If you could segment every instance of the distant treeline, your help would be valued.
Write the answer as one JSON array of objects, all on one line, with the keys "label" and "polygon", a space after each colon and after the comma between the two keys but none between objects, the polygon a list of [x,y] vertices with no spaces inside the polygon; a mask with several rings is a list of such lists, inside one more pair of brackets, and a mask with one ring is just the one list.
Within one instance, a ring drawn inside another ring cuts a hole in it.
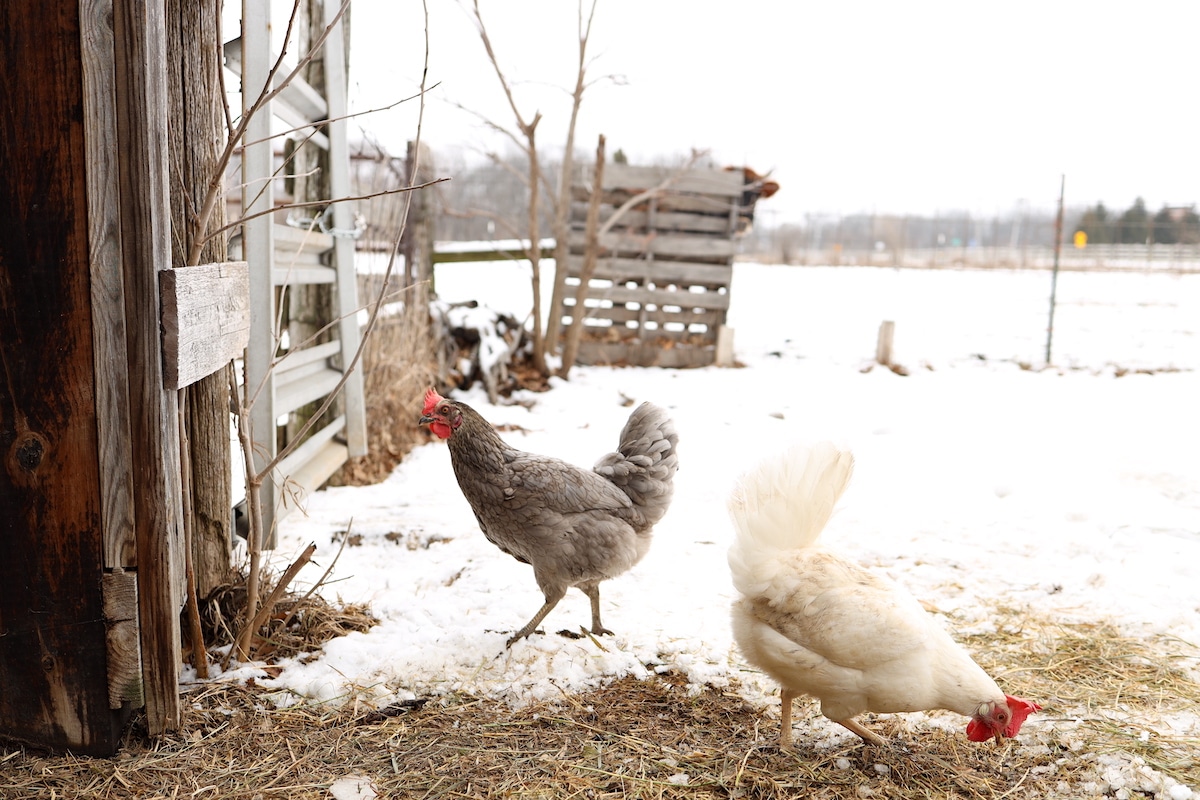
[{"label": "distant treeline", "polygon": [[1131,207],[1116,216],[1101,203],[1086,209],[1075,224],[1074,230],[1085,232],[1088,243],[1101,244],[1200,244],[1200,219],[1195,210],[1195,206],[1164,206],[1151,216],[1140,196]]},{"label": "distant treeline", "polygon": [[[787,223],[771,227],[757,225],[741,248],[746,252],[780,252],[786,259],[810,251],[833,249],[855,252],[987,248],[1053,247],[1056,215],[1051,211],[1026,209],[1013,214],[985,217],[962,211],[929,216],[873,214],[829,215],[808,214],[802,223]],[[1114,215],[1101,204],[1083,210],[1069,208],[1064,215],[1063,240],[1070,243],[1077,231],[1085,232],[1088,245],[1117,244],[1200,244],[1200,220],[1193,207],[1166,207],[1151,216],[1140,198],[1128,210]]]},{"label": "distant treeline", "polygon": [[[1009,214],[986,217],[964,211],[950,211],[935,215],[831,214],[806,214],[803,220],[783,221],[775,214],[760,214],[742,249],[748,252],[771,250],[790,251],[838,246],[847,250],[894,250],[954,247],[1018,247],[1054,245],[1054,210],[1019,207]],[[510,155],[473,165],[441,153],[432,157],[431,174],[452,175],[454,179],[432,187],[436,239],[444,241],[474,241],[523,237],[529,194],[521,155]],[[1100,203],[1084,208],[1067,208],[1062,238],[1069,243],[1077,230],[1086,233],[1088,244],[1200,244],[1200,216],[1192,206],[1165,206],[1152,214],[1141,197],[1128,208],[1117,213]],[[544,168],[540,208],[544,229],[549,236],[552,213],[545,199],[559,182],[558,164],[549,161]],[[388,169],[374,164],[375,181],[360,181],[366,189],[377,190],[380,173],[391,179],[403,174],[402,158]]]}]

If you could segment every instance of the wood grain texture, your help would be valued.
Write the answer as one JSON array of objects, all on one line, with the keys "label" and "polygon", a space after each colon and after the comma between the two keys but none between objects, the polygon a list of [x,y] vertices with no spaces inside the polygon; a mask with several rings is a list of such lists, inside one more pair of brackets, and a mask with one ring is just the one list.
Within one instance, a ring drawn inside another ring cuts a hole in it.
[{"label": "wood grain texture", "polygon": [[[247,262],[237,261],[177,268],[160,272],[163,336],[164,378],[167,389],[180,389],[222,369],[233,360],[241,357],[248,341],[250,325],[249,272]],[[228,430],[228,419],[222,427]]]},{"label": "wood grain texture", "polygon": [[[216,44],[220,39],[221,0],[165,0],[169,59],[166,64],[169,114],[168,134],[171,183],[172,266],[184,266],[196,237],[219,229],[225,222],[223,171],[218,163],[225,139],[222,132],[225,124],[220,85],[221,53]],[[185,422],[188,434],[191,481],[190,525],[194,571],[198,596],[204,597],[229,580],[230,567],[232,494],[228,364],[190,384],[186,393]],[[200,264],[229,261],[225,235],[209,237],[199,254]],[[205,232],[196,230],[196,209],[202,209],[213,181],[220,194]]]},{"label": "wood grain texture", "polygon": [[89,237],[84,113],[85,107],[79,5],[68,3],[4,3],[0,5],[0,50],[7,54],[0,73],[0,227],[0,509],[0,730],[0,736],[93,754],[110,755],[117,747],[120,717],[110,710],[106,674],[106,640],[100,579],[105,551],[97,421],[90,256],[95,241]]},{"label": "wood grain texture", "polygon": [[159,271],[171,268],[170,203],[168,187],[167,133],[168,104],[164,65],[167,59],[163,4],[116,0],[113,14],[116,51],[117,146],[122,158],[119,179],[127,309],[132,440],[134,444],[135,511],[142,655],[147,727],[152,736],[179,727],[178,684],[181,660],[179,613],[182,602],[183,576],[182,496],[176,392],[164,389],[160,330]]},{"label": "wood grain texture", "polygon": [[[732,264],[701,264],[689,262],[647,261],[642,258],[601,258],[597,263],[593,278],[618,282],[646,280],[647,276],[651,276],[654,283],[661,286],[674,285],[728,286],[732,277]],[[572,256],[568,262],[569,276],[578,279],[583,257]]]},{"label": "wood grain texture", "polygon": [[114,91],[114,44],[111,24],[112,0],[87,0],[80,2],[86,159],[87,203],[90,249],[89,253],[95,354],[97,429],[101,463],[105,466],[100,472],[104,541],[104,568],[110,570],[136,567],[136,546],[133,515],[133,485],[128,382],[125,373],[127,364],[125,302],[120,234],[118,175],[118,154],[111,144],[116,138]]},{"label": "wood grain texture", "polygon": [[742,173],[702,168],[696,168],[681,171],[673,167],[642,167],[614,163],[607,166],[602,188],[642,191],[654,188],[669,180],[668,191],[681,193],[686,192],[729,197],[740,196],[744,190],[744,179]]},{"label": "wood grain texture", "polygon": [[[611,254],[634,256],[641,254],[682,260],[705,261],[729,264],[735,252],[735,246],[732,239],[682,234],[670,235],[655,232],[647,233],[628,229],[602,234],[599,239],[602,257]],[[583,252],[584,234],[580,231],[574,231],[569,234],[573,252]]]},{"label": "wood grain texture", "polygon": [[[584,270],[586,246],[582,213],[585,198],[601,204],[599,215],[609,229],[599,236],[600,257],[588,283],[583,310],[568,302],[556,313],[570,319],[578,309],[585,317],[589,341],[583,343],[576,360],[582,364],[617,363],[650,366],[687,367],[712,364],[730,303],[730,285],[736,245],[733,238],[744,188],[742,173],[707,169],[676,170],[613,164],[600,179],[573,186],[572,229],[569,234],[568,283],[578,288]],[[649,190],[651,194],[626,209],[627,204]],[[598,183],[600,192],[590,191]]]},{"label": "wood grain texture", "polygon": [[127,703],[140,708],[144,703],[144,696],[140,652],[140,635],[138,614],[137,579],[135,573],[118,570],[104,573],[102,578],[103,604],[108,656],[108,687],[110,709],[120,709]]}]

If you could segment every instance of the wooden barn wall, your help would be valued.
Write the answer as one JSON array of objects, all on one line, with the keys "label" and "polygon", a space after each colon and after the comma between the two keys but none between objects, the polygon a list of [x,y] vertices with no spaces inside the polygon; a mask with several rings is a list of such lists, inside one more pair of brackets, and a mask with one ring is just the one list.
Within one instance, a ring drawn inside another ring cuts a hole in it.
[{"label": "wooden barn wall", "polygon": [[79,3],[0,3],[0,46],[7,55],[0,80],[0,282],[0,508],[0,716],[4,735],[87,753],[112,753],[119,733],[119,714],[110,709],[106,670],[106,630],[101,583],[104,551],[95,398],[81,61]]}]

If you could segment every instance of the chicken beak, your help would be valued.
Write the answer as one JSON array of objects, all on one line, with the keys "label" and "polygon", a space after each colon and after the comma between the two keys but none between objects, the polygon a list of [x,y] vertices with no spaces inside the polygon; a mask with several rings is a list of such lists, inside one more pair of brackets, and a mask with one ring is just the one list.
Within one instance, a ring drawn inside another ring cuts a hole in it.
[{"label": "chicken beak", "polygon": [[435,417],[428,415],[422,415],[419,419],[418,424],[420,425],[427,424],[433,421],[435,421]]},{"label": "chicken beak", "polygon": [[994,730],[994,739],[996,744],[999,745],[1003,742],[1003,732],[1000,730]]}]

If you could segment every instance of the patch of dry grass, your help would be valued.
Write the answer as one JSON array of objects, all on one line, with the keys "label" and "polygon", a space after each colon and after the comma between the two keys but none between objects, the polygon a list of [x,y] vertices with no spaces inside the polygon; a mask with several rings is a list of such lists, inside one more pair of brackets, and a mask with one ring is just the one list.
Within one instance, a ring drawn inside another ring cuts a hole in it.
[{"label": "patch of dry grass", "polygon": [[733,687],[693,689],[681,677],[669,674],[649,680],[621,679],[595,690],[514,710],[495,700],[451,695],[379,710],[356,704],[278,709],[266,706],[255,687],[210,684],[186,695],[184,730],[150,742],[135,728],[120,756],[112,760],[50,756],[19,748],[0,750],[0,786],[12,787],[5,797],[54,798],[326,798],[332,781],[350,774],[367,776],[381,797],[396,798],[819,798],[989,798],[1085,797],[1094,795],[1095,753],[1125,752],[1193,787],[1200,784],[1199,742],[1164,734],[1151,722],[1174,713],[1197,712],[1200,688],[1187,671],[1196,665],[1196,650],[1172,641],[1129,638],[1107,623],[1052,623],[1015,609],[997,609],[998,631],[971,637],[967,643],[993,673],[1020,663],[999,678],[1008,691],[1038,699],[1046,708],[1028,727],[1042,729],[1021,742],[973,744],[957,731],[889,715],[868,722],[892,741],[887,747],[865,746],[851,736],[832,742],[805,731],[817,713],[815,704],[797,703],[796,752],[783,752],[774,746],[778,733],[777,700],[763,714]]},{"label": "patch of dry grass", "polygon": [[1037,699],[1045,708],[1042,715],[1080,721],[1078,731],[1071,736],[1096,753],[1125,752],[1141,758],[1151,767],[1189,786],[1200,787],[1200,739],[1166,733],[1160,721],[1177,713],[1200,715],[1200,686],[1194,678],[1200,668],[1200,650],[1195,645],[1169,637],[1136,638],[1123,633],[1109,621],[1064,623],[1047,620],[1020,609],[998,608],[995,617],[1001,622],[996,631],[965,638],[964,642],[984,668],[1010,692]]}]

